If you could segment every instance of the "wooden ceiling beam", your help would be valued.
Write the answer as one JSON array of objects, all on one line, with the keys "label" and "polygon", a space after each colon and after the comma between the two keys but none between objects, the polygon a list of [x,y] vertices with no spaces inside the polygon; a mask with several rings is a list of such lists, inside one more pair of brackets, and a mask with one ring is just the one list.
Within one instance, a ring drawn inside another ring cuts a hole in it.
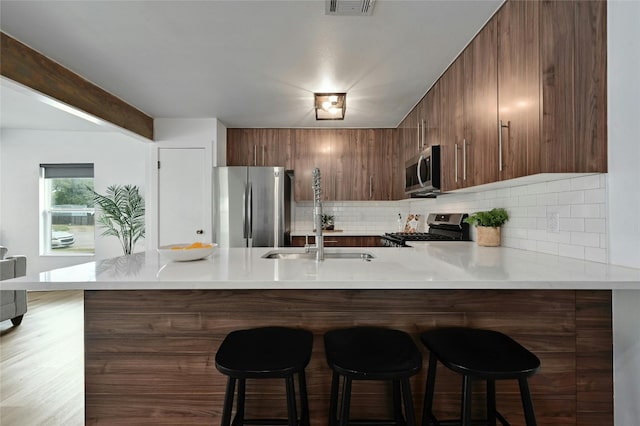
[{"label": "wooden ceiling beam", "polygon": [[153,118],[43,55],[4,33],[0,32],[1,43],[0,52],[0,75],[33,89],[41,93],[148,139],[153,141]]}]

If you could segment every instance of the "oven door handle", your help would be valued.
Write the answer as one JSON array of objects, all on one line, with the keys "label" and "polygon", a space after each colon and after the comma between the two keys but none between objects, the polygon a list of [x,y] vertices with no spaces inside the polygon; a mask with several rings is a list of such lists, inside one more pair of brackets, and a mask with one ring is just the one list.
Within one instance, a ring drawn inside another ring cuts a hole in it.
[{"label": "oven door handle", "polygon": [[424,155],[420,155],[420,157],[419,157],[416,170],[417,170],[417,176],[420,187],[424,187],[425,186],[424,183],[421,178],[421,166],[422,162],[425,158]]}]

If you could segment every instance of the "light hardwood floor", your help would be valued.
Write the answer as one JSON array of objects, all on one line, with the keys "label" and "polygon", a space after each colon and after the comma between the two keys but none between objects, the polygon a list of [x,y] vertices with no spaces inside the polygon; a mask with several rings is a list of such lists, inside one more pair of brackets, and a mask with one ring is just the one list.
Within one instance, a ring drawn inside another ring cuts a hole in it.
[{"label": "light hardwood floor", "polygon": [[58,291],[54,292],[28,292],[28,311],[20,327],[13,327],[10,321],[0,322],[0,426],[33,426],[37,425],[56,426],[72,426],[84,424],[84,355],[83,331],[84,327],[83,308],[84,304],[82,291]]}]

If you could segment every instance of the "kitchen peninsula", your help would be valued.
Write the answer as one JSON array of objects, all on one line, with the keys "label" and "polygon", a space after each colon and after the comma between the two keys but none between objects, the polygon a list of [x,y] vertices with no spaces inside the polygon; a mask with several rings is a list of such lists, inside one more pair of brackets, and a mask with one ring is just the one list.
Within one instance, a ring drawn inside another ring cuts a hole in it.
[{"label": "kitchen peninsula", "polygon": [[[613,425],[611,289],[640,289],[640,270],[504,248],[483,248],[471,243],[429,243],[420,248],[365,248],[376,257],[371,262],[333,258],[320,263],[310,260],[277,260],[261,258],[269,249],[219,249],[208,259],[192,262],[168,263],[153,251],[65,268],[2,283],[2,288],[31,289],[85,289],[85,386],[86,424],[218,424],[226,382],[212,361],[219,344],[230,330],[269,324],[308,328],[315,333],[314,351],[307,375],[313,425],[325,425],[331,374],[324,360],[322,334],[331,328],[366,324],[401,328],[414,336],[429,328],[455,325],[490,328],[507,333],[536,353],[542,361],[542,369],[530,382],[538,420],[540,425]],[[455,417],[459,406],[459,380],[443,371],[436,401],[437,413]],[[246,408],[253,413],[269,408],[271,416],[285,410],[280,382],[260,388],[261,395]],[[499,406],[516,425],[521,417],[517,387],[497,385]],[[385,412],[386,407],[373,391],[353,406],[354,414]],[[412,383],[417,411],[420,416],[427,364]],[[248,382],[248,392],[257,392]]]}]

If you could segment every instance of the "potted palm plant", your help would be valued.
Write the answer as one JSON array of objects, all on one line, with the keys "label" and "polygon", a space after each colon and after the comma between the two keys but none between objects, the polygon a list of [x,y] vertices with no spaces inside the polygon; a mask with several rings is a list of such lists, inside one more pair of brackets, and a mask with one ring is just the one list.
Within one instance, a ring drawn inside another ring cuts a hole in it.
[{"label": "potted palm plant", "polygon": [[145,237],[145,204],[144,199],[141,195],[137,186],[127,185],[112,185],[107,188],[105,196],[94,192],[93,200],[95,204],[101,211],[97,221],[104,230],[101,236],[114,236],[119,239],[125,255],[130,255],[138,240]]},{"label": "potted palm plant", "polygon": [[503,208],[495,208],[489,211],[481,211],[472,214],[464,220],[468,224],[476,226],[477,232],[477,244],[480,246],[487,246],[491,247],[500,246],[501,242],[501,226],[508,221],[509,217],[507,211]]}]

